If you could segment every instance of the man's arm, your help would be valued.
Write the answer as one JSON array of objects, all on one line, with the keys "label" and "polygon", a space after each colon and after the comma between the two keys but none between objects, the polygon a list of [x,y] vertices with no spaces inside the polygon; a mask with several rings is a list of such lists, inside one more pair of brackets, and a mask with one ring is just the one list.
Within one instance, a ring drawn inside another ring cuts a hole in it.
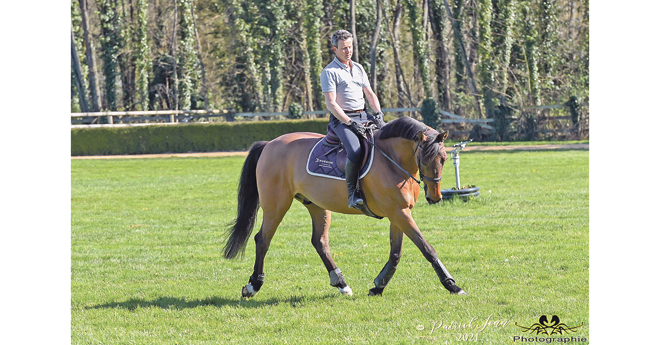
[{"label": "man's arm", "polygon": [[324,95],[327,109],[340,121],[347,125],[350,125],[351,120],[338,105],[336,102],[336,92],[323,92]]},{"label": "man's arm", "polygon": [[379,101],[376,95],[373,91],[370,86],[363,87],[363,91],[368,102],[371,108],[374,112],[378,112],[382,110],[381,109]]}]

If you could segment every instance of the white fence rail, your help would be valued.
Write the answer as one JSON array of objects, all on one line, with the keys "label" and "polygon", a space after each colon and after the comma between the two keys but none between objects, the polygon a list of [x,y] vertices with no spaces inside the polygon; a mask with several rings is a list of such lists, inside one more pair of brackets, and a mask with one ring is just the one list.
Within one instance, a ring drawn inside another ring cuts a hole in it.
[{"label": "white fence rail", "polygon": [[[120,126],[125,126],[127,125],[115,124],[115,116],[120,117],[116,121],[133,123],[132,125],[161,125],[166,123],[161,122],[149,123],[135,123],[133,122],[142,121],[165,120],[167,124],[171,124],[184,123],[193,118],[201,118],[234,116],[238,117],[275,116],[289,116],[290,112],[235,112],[223,109],[224,110],[170,110],[148,111],[119,111],[97,112],[71,113],[72,127]],[[469,119],[440,109],[439,112],[444,118],[441,119],[441,123],[451,124],[456,123],[469,123],[493,130],[494,128],[487,123],[495,121],[494,119]],[[102,117],[107,117],[108,124],[97,124],[75,125],[84,121],[80,118],[99,118]],[[421,111],[421,107],[413,107],[409,108],[388,108],[382,109],[383,113],[392,112],[416,112]],[[566,107],[564,104],[556,104],[525,108],[522,110],[543,109],[554,109]],[[318,110],[316,111],[307,111],[301,113],[304,115],[316,115],[329,114],[329,110]],[[571,116],[563,116],[561,117],[551,117],[555,120],[570,120]]]},{"label": "white fence rail", "polygon": [[[81,120],[72,120],[78,118],[93,118],[108,117],[108,123],[104,125],[114,125],[116,116],[130,116],[127,118],[122,118],[117,120],[121,122],[129,122],[149,120],[165,120],[170,123],[175,124],[177,117],[214,117],[237,116],[245,117],[266,116],[289,116],[290,112],[242,112],[238,113],[225,110],[167,110],[162,110],[158,111],[120,111],[98,112],[71,113],[72,122],[81,122]],[[487,128],[494,129],[486,123],[494,121],[493,119],[467,119],[461,116],[444,111],[439,112],[450,119],[442,119],[442,123],[472,123]],[[386,108],[382,109],[383,113],[392,112],[416,112],[422,109],[421,108]],[[306,111],[301,114],[305,115],[313,115],[329,114],[329,110],[318,110],[316,111]],[[90,126],[101,126],[100,124]],[[163,124],[161,123],[152,123],[155,124]],[[87,127],[91,125],[83,125]]]}]

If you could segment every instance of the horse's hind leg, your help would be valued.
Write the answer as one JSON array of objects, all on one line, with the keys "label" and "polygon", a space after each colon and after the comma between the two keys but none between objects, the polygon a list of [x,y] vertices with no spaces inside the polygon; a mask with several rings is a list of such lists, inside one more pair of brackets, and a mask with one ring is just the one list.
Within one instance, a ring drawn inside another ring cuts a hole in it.
[{"label": "horse's hind leg", "polygon": [[383,291],[393,276],[401,257],[402,251],[403,238],[404,234],[397,226],[391,223],[390,226],[390,244],[391,248],[388,261],[377,277],[375,278],[374,283],[375,287],[369,290],[369,296],[377,295],[381,295]]},{"label": "horse's hind leg", "polygon": [[249,283],[243,287],[242,292],[243,297],[252,297],[257,294],[264,282],[265,275],[264,272],[265,258],[272,239],[285,214],[288,210],[292,202],[293,198],[288,198],[281,196],[266,203],[262,203],[263,213],[263,221],[260,231],[254,237],[256,248],[256,254],[253,274],[249,279]]},{"label": "horse's hind leg", "polygon": [[304,206],[306,206],[311,216],[313,226],[312,243],[323,262],[329,274],[331,286],[338,288],[341,294],[352,295],[352,290],[346,283],[341,271],[336,265],[332,258],[329,246],[329,238],[328,233],[331,220],[331,212],[323,209],[313,204],[309,204]]}]

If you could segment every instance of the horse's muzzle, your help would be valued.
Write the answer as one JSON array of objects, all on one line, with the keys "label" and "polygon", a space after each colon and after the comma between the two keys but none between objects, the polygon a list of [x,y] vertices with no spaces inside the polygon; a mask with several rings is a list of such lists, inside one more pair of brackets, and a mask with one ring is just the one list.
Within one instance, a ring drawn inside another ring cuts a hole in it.
[{"label": "horse's muzzle", "polygon": [[442,196],[441,194],[439,199],[434,201],[435,200],[433,200],[428,196],[426,196],[426,199],[429,204],[435,204],[441,201],[442,200]]}]

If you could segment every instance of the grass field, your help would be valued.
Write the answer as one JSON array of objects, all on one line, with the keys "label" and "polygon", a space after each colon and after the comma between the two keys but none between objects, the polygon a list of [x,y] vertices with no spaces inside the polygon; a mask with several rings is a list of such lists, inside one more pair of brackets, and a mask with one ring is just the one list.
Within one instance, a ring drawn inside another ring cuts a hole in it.
[{"label": "grass field", "polygon": [[[410,240],[405,240],[402,260],[395,275],[381,298],[366,296],[389,254],[388,219],[378,220],[365,217],[334,214],[330,235],[330,248],[355,296],[341,296],[329,284],[329,277],[311,243],[311,220],[305,208],[295,201],[275,236],[266,260],[266,282],[257,297],[243,301],[240,292],[252,271],[255,243],[249,241],[245,258],[231,261],[220,257],[225,225],[235,217],[237,181],[244,157],[95,160],[72,160],[71,237],[71,331],[73,344],[275,344],[344,343],[395,344],[420,343],[445,344],[465,342],[484,344],[512,344],[514,336],[535,337],[514,324],[529,327],[543,315],[556,315],[569,327],[584,325],[559,337],[589,338],[588,261],[589,158],[588,151],[468,152],[461,155],[461,183],[480,186],[482,196],[468,202],[452,201],[430,206],[421,199],[413,211],[417,224],[468,297],[451,295],[440,284],[433,270]],[[447,162],[443,188],[454,186],[452,161]]]}]

